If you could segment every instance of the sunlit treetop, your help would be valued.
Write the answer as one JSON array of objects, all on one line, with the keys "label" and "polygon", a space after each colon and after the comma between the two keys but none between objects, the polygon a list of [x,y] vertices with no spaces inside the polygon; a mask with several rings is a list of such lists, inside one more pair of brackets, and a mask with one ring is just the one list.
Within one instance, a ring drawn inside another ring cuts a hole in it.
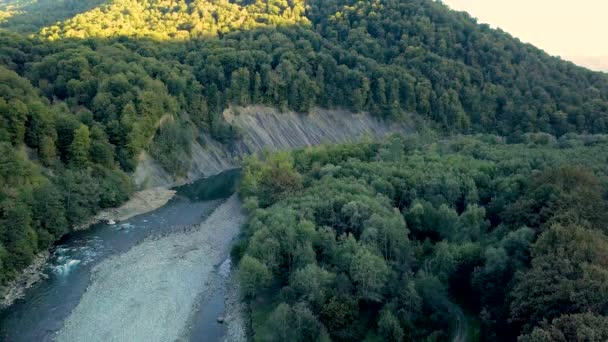
[{"label": "sunlit treetop", "polygon": [[271,0],[267,1],[258,0],[245,2],[224,0],[145,0],[141,1],[125,0],[114,0],[108,3],[77,15],[72,18],[44,28],[40,31],[41,35],[53,40],[65,37],[75,38],[129,36],[138,37],[146,37],[161,40],[180,40],[203,37],[215,36],[237,30],[249,30],[269,26],[307,24],[308,21],[304,15],[304,1]]}]

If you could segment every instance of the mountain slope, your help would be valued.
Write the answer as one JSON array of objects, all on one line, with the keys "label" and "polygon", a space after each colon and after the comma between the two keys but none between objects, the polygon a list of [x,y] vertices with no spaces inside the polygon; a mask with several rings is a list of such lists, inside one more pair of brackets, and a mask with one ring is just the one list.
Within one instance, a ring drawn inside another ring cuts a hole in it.
[{"label": "mountain slope", "polygon": [[[239,56],[245,57],[246,50],[259,48],[266,33],[259,33],[260,29],[278,27],[291,43],[307,41],[310,46],[296,46],[294,51],[297,65],[291,78],[301,78],[303,84],[289,85],[295,88],[312,86],[307,95],[312,103],[328,106],[345,106],[356,111],[365,110],[385,116],[393,116],[401,110],[419,113],[436,122],[444,129],[466,131],[490,131],[506,134],[540,131],[562,134],[571,131],[605,132],[608,128],[608,77],[576,66],[553,57],[500,31],[478,24],[465,13],[455,12],[438,2],[423,0],[398,1],[390,0],[358,1],[352,0],[308,1],[238,1],[215,0],[207,1],[150,0],[146,1],[114,0],[102,6],[42,30],[41,34],[50,39],[129,36],[175,41],[207,39],[220,36],[219,46],[236,48]],[[259,62],[238,62],[234,67],[223,64],[225,79],[232,83],[232,72],[241,67],[248,69],[249,83],[254,83],[255,72],[262,68]],[[334,94],[345,92],[335,99],[322,99],[322,92]],[[219,80],[199,79],[204,84]],[[270,57],[276,61],[281,59],[274,53]],[[314,78],[297,75],[301,71]],[[289,104],[295,110],[306,109]],[[239,32],[225,37],[227,32]],[[331,73],[335,80],[325,76]]]},{"label": "mountain slope", "polygon": [[[511,131],[550,130],[560,134],[575,127],[592,131],[598,128],[606,130],[606,102],[608,94],[608,78],[604,75],[590,72],[553,57],[528,44],[523,44],[503,31],[490,29],[488,25],[479,25],[465,13],[451,11],[439,2],[421,0],[409,1],[314,1],[310,16],[318,31],[325,37],[333,37],[332,41],[358,53],[390,65],[405,68],[418,79],[429,80],[436,97],[431,103],[442,102],[443,96],[451,90],[456,90],[456,106],[460,103],[474,123],[478,122],[487,127],[493,121],[498,132],[505,134]],[[430,109],[435,115],[447,109],[438,107]]]}]

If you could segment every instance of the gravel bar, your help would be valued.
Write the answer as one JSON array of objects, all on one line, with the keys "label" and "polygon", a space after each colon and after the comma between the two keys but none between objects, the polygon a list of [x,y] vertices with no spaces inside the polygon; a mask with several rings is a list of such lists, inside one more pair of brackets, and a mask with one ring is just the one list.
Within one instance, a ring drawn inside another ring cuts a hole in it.
[{"label": "gravel bar", "polygon": [[198,298],[205,293],[214,268],[226,258],[232,240],[237,236],[244,217],[241,212],[241,204],[235,194],[234,195],[221,205],[202,223],[196,229],[145,241],[123,254],[107,259],[94,268],[89,287],[57,336],[56,341],[175,341],[184,329]]}]

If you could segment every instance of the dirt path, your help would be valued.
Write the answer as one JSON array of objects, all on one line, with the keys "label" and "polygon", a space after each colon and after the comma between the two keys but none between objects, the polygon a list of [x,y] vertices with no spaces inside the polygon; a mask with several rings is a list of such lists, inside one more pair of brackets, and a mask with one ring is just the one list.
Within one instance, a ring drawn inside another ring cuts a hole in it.
[{"label": "dirt path", "polygon": [[450,311],[454,318],[455,327],[453,333],[452,342],[466,342],[468,337],[468,328],[467,321],[465,315],[463,311],[459,306],[455,304],[450,302]]}]

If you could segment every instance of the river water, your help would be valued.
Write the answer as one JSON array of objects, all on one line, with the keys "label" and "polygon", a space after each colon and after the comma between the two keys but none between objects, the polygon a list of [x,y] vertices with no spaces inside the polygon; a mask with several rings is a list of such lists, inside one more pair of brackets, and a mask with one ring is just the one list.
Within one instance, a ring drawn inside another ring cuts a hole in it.
[{"label": "river water", "polygon": [[[236,169],[177,188],[176,196],[164,206],[154,211],[140,215],[114,225],[96,224],[87,230],[73,233],[66,236],[55,247],[43,272],[49,277],[27,290],[24,297],[0,313],[0,341],[53,341],[64,325],[66,319],[78,304],[90,283],[93,267],[109,258],[126,252],[143,241],[155,236],[164,236],[181,231],[186,227],[201,223],[234,192],[239,173]],[[214,321],[223,309],[223,293],[220,286],[219,293],[205,299],[205,304],[192,318],[191,333],[187,339],[199,341],[215,341],[223,339],[224,327]]]}]

